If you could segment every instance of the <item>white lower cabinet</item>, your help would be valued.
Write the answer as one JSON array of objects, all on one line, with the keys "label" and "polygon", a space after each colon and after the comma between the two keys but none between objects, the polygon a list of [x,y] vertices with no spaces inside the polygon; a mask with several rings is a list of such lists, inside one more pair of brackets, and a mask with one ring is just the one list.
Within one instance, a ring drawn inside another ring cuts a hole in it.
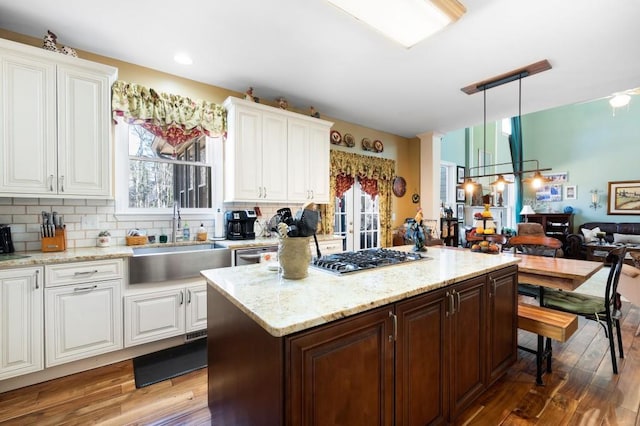
[{"label": "white lower cabinet", "polygon": [[45,266],[45,310],[46,368],[121,349],[123,348],[123,317],[122,313],[123,259],[114,259],[101,261],[81,262]]},{"label": "white lower cabinet", "polygon": [[89,282],[76,285],[47,288],[45,292],[46,299],[45,306],[46,317],[45,324],[47,342],[46,347],[46,366],[49,367],[124,348],[123,347],[122,330],[121,279],[99,282]]},{"label": "white lower cabinet", "polygon": [[165,289],[154,289],[125,296],[124,301],[124,314],[125,328],[124,337],[125,347],[128,347],[176,336],[206,328],[207,323],[206,314],[207,307],[206,300],[206,283],[178,286]]},{"label": "white lower cabinet", "polygon": [[44,369],[43,343],[44,339],[43,330],[43,267],[31,267],[30,268],[10,269],[0,271],[0,380],[38,371]]}]

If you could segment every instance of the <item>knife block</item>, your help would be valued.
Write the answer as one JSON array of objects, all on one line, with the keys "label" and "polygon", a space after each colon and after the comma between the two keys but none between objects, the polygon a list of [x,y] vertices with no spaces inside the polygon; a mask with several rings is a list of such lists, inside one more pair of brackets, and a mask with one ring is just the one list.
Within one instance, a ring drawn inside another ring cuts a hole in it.
[{"label": "knife block", "polygon": [[66,250],[66,232],[65,228],[55,228],[55,237],[41,237],[41,252],[57,252]]}]

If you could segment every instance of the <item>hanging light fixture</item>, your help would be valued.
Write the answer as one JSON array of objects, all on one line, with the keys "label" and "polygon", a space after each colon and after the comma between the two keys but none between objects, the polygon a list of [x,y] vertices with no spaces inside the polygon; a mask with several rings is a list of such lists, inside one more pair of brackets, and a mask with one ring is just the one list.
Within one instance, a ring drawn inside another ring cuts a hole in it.
[{"label": "hanging light fixture", "polygon": [[[503,178],[505,174],[512,174],[520,176],[526,173],[533,173],[532,177],[522,179],[523,182],[531,182],[536,189],[549,180],[540,173],[552,169],[548,168],[541,169],[537,160],[521,160],[519,163],[522,170],[524,167],[524,163],[535,162],[536,166],[534,169],[528,170],[513,171],[513,163],[509,162],[503,163],[497,163],[488,165],[483,161],[482,166],[470,167],[468,181],[473,182],[473,178],[491,177],[495,176],[499,177],[491,185],[497,187],[498,192],[502,192],[507,184],[514,183]],[[461,90],[469,95],[482,91],[484,92],[483,118],[484,124],[484,135],[483,148],[486,153],[486,91],[491,88],[517,80],[519,81],[518,110],[518,117],[521,117],[521,79],[550,69],[552,68],[548,60],[543,60],[490,79],[479,82],[462,88]],[[510,164],[512,171],[498,171],[499,166],[505,166]],[[494,167],[494,173],[485,173],[488,166]],[[474,175],[471,171],[475,168],[478,174]],[[522,139],[521,132],[520,127],[520,139]],[[479,172],[482,167],[482,173]]]}]

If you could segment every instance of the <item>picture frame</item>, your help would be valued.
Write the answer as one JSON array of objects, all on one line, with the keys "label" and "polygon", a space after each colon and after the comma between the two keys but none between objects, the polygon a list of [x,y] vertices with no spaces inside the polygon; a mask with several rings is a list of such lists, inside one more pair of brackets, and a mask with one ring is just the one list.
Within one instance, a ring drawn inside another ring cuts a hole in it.
[{"label": "picture frame", "polygon": [[640,180],[635,180],[633,181],[614,181],[608,183],[608,199],[607,203],[608,209],[608,214],[613,215],[640,215]]},{"label": "picture frame", "polygon": [[457,218],[459,222],[464,222],[464,207],[465,205],[461,203],[457,203],[459,204],[456,204],[456,210]]},{"label": "picture frame", "polygon": [[466,168],[463,166],[457,166],[457,183],[459,184],[463,184],[465,180],[465,174]]},{"label": "picture frame", "polygon": [[573,200],[577,199],[577,186],[575,185],[565,185],[564,190],[564,199],[567,200]]},{"label": "picture frame", "polygon": [[568,173],[566,172],[555,172],[549,173],[551,172],[544,173],[543,171],[542,175],[551,181],[549,182],[554,184],[563,183],[569,182],[568,181]]},{"label": "picture frame", "polygon": [[464,202],[466,199],[466,194],[464,188],[465,187],[459,186],[456,189],[456,202]]}]

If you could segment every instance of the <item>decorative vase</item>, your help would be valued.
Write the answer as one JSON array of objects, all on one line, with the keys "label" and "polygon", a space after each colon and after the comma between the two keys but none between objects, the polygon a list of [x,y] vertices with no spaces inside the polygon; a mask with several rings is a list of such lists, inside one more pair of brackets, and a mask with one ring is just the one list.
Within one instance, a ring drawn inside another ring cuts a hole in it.
[{"label": "decorative vase", "polygon": [[283,278],[296,280],[297,279],[302,279],[308,276],[308,269],[311,259],[311,254],[309,246],[309,237],[287,237],[279,239],[278,250],[278,258],[282,272]]},{"label": "decorative vase", "polygon": [[110,245],[110,236],[100,236],[98,237],[97,238],[97,246],[100,247],[109,247]]}]

